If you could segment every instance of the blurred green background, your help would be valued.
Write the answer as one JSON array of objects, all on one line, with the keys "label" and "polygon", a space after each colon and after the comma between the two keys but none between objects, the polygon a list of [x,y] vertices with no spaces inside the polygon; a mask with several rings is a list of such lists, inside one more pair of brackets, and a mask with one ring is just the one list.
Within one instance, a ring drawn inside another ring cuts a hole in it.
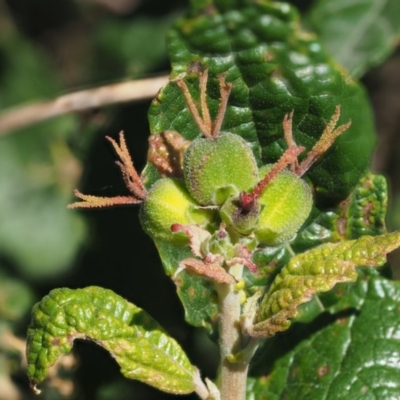
[{"label": "blurred green background", "polygon": [[[203,333],[185,324],[182,309],[170,280],[164,276],[154,245],[139,227],[137,207],[82,212],[68,211],[65,206],[73,200],[72,189],[78,186],[82,192],[106,197],[126,192],[119,170],[114,164],[115,156],[104,135],[116,137],[121,129],[125,131],[129,149],[139,172],[146,162],[148,130],[147,116],[150,100],[115,106],[110,106],[56,118],[4,134],[0,138],[0,400],[29,399],[34,397],[30,391],[21,358],[31,305],[56,287],[66,286],[72,288],[97,285],[109,288],[146,310],[180,342],[194,363],[208,376],[213,377],[217,363],[215,349]],[[0,113],[9,108],[35,101],[51,99],[65,93],[122,81],[166,74],[170,70],[165,47],[165,34],[171,23],[184,12],[188,2],[183,0],[0,0]],[[78,342],[75,347],[74,357],[68,359],[55,371],[41,397],[45,399],[150,399],[172,398],[146,386],[120,377],[118,366],[105,351],[93,344]],[[377,128],[380,140],[371,169],[387,176],[390,182],[391,200],[389,205],[388,226],[390,230],[400,229],[400,113],[400,52],[398,48],[385,63],[358,74],[368,89],[375,112]],[[314,2],[293,1],[306,14]],[[392,256],[392,264],[400,266],[400,256],[398,252]]]}]

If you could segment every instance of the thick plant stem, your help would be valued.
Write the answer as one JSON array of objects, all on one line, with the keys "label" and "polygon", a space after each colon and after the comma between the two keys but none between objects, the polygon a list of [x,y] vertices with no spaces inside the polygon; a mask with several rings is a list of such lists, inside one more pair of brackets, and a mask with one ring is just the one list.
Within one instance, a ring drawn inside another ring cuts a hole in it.
[{"label": "thick plant stem", "polygon": [[[242,348],[241,343],[242,338],[239,320],[241,311],[240,293],[233,285],[227,284],[218,284],[219,306],[219,334],[220,356],[221,361],[220,370],[220,384],[221,400],[245,400],[246,396],[246,385],[248,369],[248,362],[241,363],[234,363],[229,361],[235,353],[239,352]],[[238,265],[232,267],[229,272],[237,278],[241,277],[243,267]]]}]

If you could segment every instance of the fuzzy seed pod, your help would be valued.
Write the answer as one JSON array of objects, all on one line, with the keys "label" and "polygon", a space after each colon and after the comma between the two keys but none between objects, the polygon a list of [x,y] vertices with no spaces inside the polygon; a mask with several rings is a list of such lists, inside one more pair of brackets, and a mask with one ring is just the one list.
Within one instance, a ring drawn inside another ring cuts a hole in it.
[{"label": "fuzzy seed pod", "polygon": [[169,178],[163,178],[154,183],[140,209],[140,220],[143,228],[150,237],[177,245],[188,244],[188,237],[183,232],[171,233],[171,226],[174,224],[183,224],[181,225],[196,224],[202,226],[207,225],[212,219],[212,211],[208,210],[200,209],[198,204],[191,198],[182,180]]},{"label": "fuzzy seed pod", "polygon": [[[259,221],[257,227],[254,232],[258,240],[268,245],[276,245],[291,240],[295,235],[309,215],[313,204],[311,189],[306,182],[290,171],[282,170],[277,176],[264,190],[259,199],[261,210]],[[267,165],[260,169],[260,177],[264,177],[271,168],[271,165]]]},{"label": "fuzzy seed pod", "polygon": [[251,149],[244,139],[235,134],[229,133],[222,133],[214,138],[199,138],[193,141],[185,153],[184,162],[184,176],[186,185],[191,195],[196,201],[202,205],[221,205],[231,196],[253,188],[257,181],[258,177],[258,171],[257,164]]}]

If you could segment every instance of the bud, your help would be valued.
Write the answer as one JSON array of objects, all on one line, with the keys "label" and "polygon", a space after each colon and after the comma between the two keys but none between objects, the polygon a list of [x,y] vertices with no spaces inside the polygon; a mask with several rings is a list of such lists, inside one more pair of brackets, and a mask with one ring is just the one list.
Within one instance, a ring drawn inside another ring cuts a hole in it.
[{"label": "bud", "polygon": [[249,208],[244,208],[240,203],[238,197],[232,198],[231,196],[224,204],[221,208],[220,213],[221,219],[226,223],[228,227],[231,226],[237,232],[242,235],[249,235],[254,229],[256,227],[259,220],[260,208],[259,203],[256,199]]}]

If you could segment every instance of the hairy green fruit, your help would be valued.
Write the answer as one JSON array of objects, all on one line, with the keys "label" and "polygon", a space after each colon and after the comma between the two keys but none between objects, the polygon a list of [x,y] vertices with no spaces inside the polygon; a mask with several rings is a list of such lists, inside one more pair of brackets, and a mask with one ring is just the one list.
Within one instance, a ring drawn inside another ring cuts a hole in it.
[{"label": "hairy green fruit", "polygon": [[184,182],[178,179],[164,178],[154,183],[140,209],[140,220],[143,228],[148,235],[153,238],[178,245],[187,244],[188,240],[187,236],[183,232],[171,233],[171,226],[176,223],[184,225],[195,224],[202,226],[206,225],[212,218],[212,211],[208,210],[200,209],[190,196],[185,187]]},{"label": "hairy green fruit", "polygon": [[185,153],[184,164],[184,174],[186,186],[193,198],[202,205],[221,205],[231,196],[240,192],[250,190],[256,184],[258,176],[258,168],[252,151],[244,139],[237,135],[230,133],[222,133],[214,138],[199,138],[193,141]]},{"label": "hairy green fruit", "polygon": [[[258,226],[255,230],[255,234],[258,240],[269,245],[274,245],[286,242],[292,239],[307,218],[312,208],[312,194],[310,188],[306,182],[290,171],[282,170],[277,176],[264,190],[259,199],[261,210]],[[271,166],[267,165],[260,170],[260,176],[264,175],[270,170]]]}]

